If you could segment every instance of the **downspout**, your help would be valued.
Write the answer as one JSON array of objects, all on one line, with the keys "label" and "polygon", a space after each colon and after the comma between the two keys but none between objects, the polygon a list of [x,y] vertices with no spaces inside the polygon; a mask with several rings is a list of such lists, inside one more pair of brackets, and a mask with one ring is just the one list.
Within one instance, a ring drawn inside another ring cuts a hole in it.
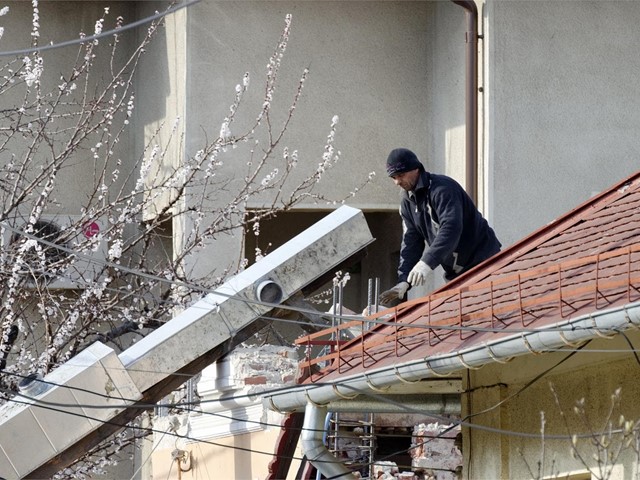
[{"label": "downspout", "polygon": [[478,18],[478,11],[474,0],[451,0],[456,4],[465,9],[467,26],[465,36],[466,45],[465,86],[465,104],[466,146],[465,153],[466,157],[465,164],[465,189],[476,205],[477,203],[478,165],[478,81],[477,76],[478,72],[477,47],[479,35],[477,26]]},{"label": "downspout", "polygon": [[[329,430],[331,422],[332,414],[331,412],[328,412],[325,418],[324,429],[322,437],[323,444],[327,446],[327,442]],[[321,471],[317,469],[316,476],[316,480],[321,480],[322,475],[323,476]]]},{"label": "downspout", "polygon": [[338,478],[346,480],[356,480],[355,476],[342,462],[329,452],[323,441],[323,433],[324,423],[327,413],[327,407],[309,402],[306,404],[303,428],[301,435],[301,444],[303,452],[307,458],[325,478]]},{"label": "downspout", "polygon": [[337,458],[331,454],[326,446],[326,434],[331,416],[326,411],[345,413],[358,413],[362,412],[404,414],[410,411],[428,413],[438,415],[460,415],[461,409],[460,398],[459,394],[449,394],[431,395],[427,394],[389,395],[385,394],[373,399],[349,399],[343,398],[321,405],[310,402],[306,403],[304,422],[301,437],[302,452],[317,469],[318,477],[333,478],[337,477],[348,479],[354,478],[350,470]]}]

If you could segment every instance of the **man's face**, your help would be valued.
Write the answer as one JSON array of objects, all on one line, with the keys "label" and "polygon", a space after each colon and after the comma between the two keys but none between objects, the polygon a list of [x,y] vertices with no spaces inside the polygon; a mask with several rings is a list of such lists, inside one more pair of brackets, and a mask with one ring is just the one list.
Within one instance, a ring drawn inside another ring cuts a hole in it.
[{"label": "man's face", "polygon": [[410,171],[399,173],[391,177],[395,184],[400,187],[406,191],[410,191],[414,189],[417,183],[419,176],[419,169],[415,169]]}]

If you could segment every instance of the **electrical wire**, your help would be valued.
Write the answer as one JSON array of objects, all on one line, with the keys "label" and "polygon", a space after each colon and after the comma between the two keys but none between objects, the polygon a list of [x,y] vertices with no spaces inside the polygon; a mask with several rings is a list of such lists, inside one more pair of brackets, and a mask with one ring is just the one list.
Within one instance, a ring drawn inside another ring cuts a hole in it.
[{"label": "electrical wire", "polygon": [[[139,408],[143,410],[155,407],[157,404],[117,405],[105,406],[89,404],[70,404],[55,402],[49,402],[21,393],[17,395],[29,401],[17,400],[13,398],[8,401],[50,410],[75,416],[79,416],[107,424],[122,426],[108,421],[56,408],[57,407],[71,406],[79,408]],[[423,414],[443,422],[451,421],[450,417],[432,413],[426,414],[421,410],[368,390],[363,390],[347,384],[340,384],[341,388],[345,388],[355,393],[398,407],[405,413],[414,413]],[[474,424],[465,420],[461,420],[456,423],[469,428],[521,438],[539,438],[539,434],[497,428]],[[532,385],[565,361],[576,352],[571,354],[536,377],[512,395],[505,400],[510,400]],[[547,439],[570,440],[573,435],[544,435]],[[505,399],[495,405],[473,415],[469,416],[469,418],[486,413],[502,405]],[[582,434],[576,434],[576,438],[591,438],[592,432]],[[624,428],[610,430],[613,434],[624,433]],[[117,398],[89,391],[90,393],[112,399]],[[337,383],[325,383],[316,387],[331,385],[337,385]],[[72,388],[65,385],[60,385],[61,387]],[[75,389],[82,390],[81,388],[73,387]],[[175,406],[186,405],[182,403]],[[303,385],[308,389],[309,385]],[[241,419],[241,421],[247,422],[247,420]]]},{"label": "electrical wire", "polygon": [[[188,282],[172,280],[137,269],[130,268],[117,263],[98,259],[15,228],[4,222],[0,222],[2,226],[12,232],[85,260],[97,264],[113,268],[126,273],[161,283],[179,287],[206,294],[215,294],[231,300],[239,301],[245,304],[263,307],[277,308],[298,313],[348,321],[360,321],[369,325],[400,326],[428,330],[432,329],[455,332],[492,333],[531,333],[541,330],[537,328],[515,328],[508,326],[499,328],[459,325],[439,325],[435,326],[427,324],[396,322],[386,319],[372,318],[359,315],[343,315],[336,313],[331,313],[284,304],[276,304],[265,302],[236,294],[221,292],[215,288],[206,287]],[[545,331],[563,332],[572,331],[607,330],[594,327],[581,327],[568,326],[564,327],[544,327]],[[263,318],[284,323],[290,323],[319,326],[315,323],[271,317],[259,314]],[[366,335],[386,335],[386,333],[366,330]],[[196,305],[189,306],[189,308],[203,308]],[[173,303],[179,307],[185,307],[181,304]]]},{"label": "electrical wire", "polygon": [[57,43],[54,43],[42,46],[35,46],[23,49],[4,51],[0,51],[0,57],[13,56],[19,56],[77,45],[79,45],[106,37],[117,35],[125,31],[147,24],[171,14],[184,8],[190,7],[198,3],[203,0],[189,0],[184,3],[171,7],[166,10],[111,30],[107,30],[99,33]]},{"label": "electrical wire", "polygon": [[[84,414],[77,413],[46,406],[42,406],[26,401],[14,400],[15,403],[34,407],[83,418],[97,422],[101,424],[141,431],[145,431],[149,433],[165,434],[180,439],[203,443],[218,447],[229,448],[250,453],[273,456],[273,452],[268,452],[232,445],[226,445],[219,443],[169,431],[159,430],[152,427],[147,427],[133,426],[129,424],[118,423],[114,421],[101,419]],[[300,460],[301,458],[293,456],[291,457],[284,457],[296,460]]]},{"label": "electrical wire", "polygon": [[[38,381],[57,387],[90,394],[110,400],[116,399],[124,403],[112,403],[108,405],[91,403],[78,403],[52,402],[11,390],[0,388],[0,392],[25,399],[25,401],[16,401],[16,403],[33,404],[43,408],[53,408],[102,409],[114,409],[133,408],[145,411],[160,407],[170,408],[186,413],[196,412],[200,415],[217,417],[232,421],[255,424],[266,427],[282,428],[282,424],[276,424],[263,421],[244,418],[239,418],[217,412],[212,412],[200,409],[196,410],[187,407],[212,403],[216,403],[220,401],[230,401],[260,396],[260,392],[253,394],[213,400],[204,400],[189,402],[164,403],[160,402],[154,403],[142,403],[132,399],[104,394],[79,387],[57,384],[38,379]],[[315,429],[307,429],[300,427],[292,427],[288,430],[300,431],[304,430],[311,431],[322,431]],[[7,402],[13,402],[14,398],[7,398]],[[227,411],[233,410],[230,407]]]},{"label": "electrical wire", "polygon": [[[194,5],[202,0],[192,0],[183,4],[170,8],[165,11],[118,28],[93,35],[60,43],[26,49],[9,51],[0,51],[0,56],[15,56],[55,49],[74,45],[81,44],[109,36],[116,35],[125,31],[153,21],[175,12],[179,10]],[[573,351],[566,357],[558,363],[529,382],[521,389],[490,408],[466,417],[466,419],[483,414],[498,407],[507,401],[513,398],[527,388],[544,376],[550,371],[576,353],[584,348],[585,344]],[[487,333],[505,332],[505,329],[493,329],[476,327],[438,326],[438,329],[456,331],[469,331]],[[126,268],[119,264],[105,262],[105,265],[130,273],[142,276],[156,281],[169,282],[164,278],[150,275],[144,272]],[[187,288],[205,293],[221,293],[211,289],[201,288],[195,285],[182,282],[171,281],[171,284]],[[621,330],[616,333],[621,333],[630,346],[630,350],[624,350],[624,352],[633,352],[637,362],[640,364],[640,359],[637,354],[637,350],[633,346],[627,336]],[[529,333],[537,330],[535,329],[513,329],[509,328],[508,331],[515,333]],[[237,449],[254,453],[273,455],[273,452],[262,452],[251,449],[247,449],[239,447],[231,447]],[[312,313],[317,316],[318,311],[312,311],[291,307],[289,309],[303,313]],[[377,323],[385,325],[394,325],[394,322],[380,321],[372,320],[362,320],[371,323]],[[506,430],[495,429],[491,430],[497,433],[517,435],[520,432],[510,432]],[[38,404],[49,405],[60,405],[53,402],[49,403],[35,399]],[[545,438],[553,438],[570,439],[572,436],[548,436]],[[470,428],[477,428],[478,426],[473,424],[469,425],[461,421],[458,425],[464,425]],[[412,323],[411,327],[426,328],[434,328],[428,325],[413,325]],[[279,306],[263,303],[265,302],[253,302],[261,306]],[[288,321],[285,319],[265,317],[275,321]],[[377,397],[378,395],[367,392],[359,392],[366,395]],[[204,442],[219,446],[230,447],[224,445],[213,442]],[[348,317],[337,315],[326,314],[326,316],[348,318]],[[77,389],[88,393],[95,394],[97,393],[84,389]],[[404,408],[408,412],[414,409],[405,405]],[[175,436],[181,438],[188,438],[176,433]],[[390,403],[397,403],[389,399],[383,399]],[[93,408],[99,408],[99,406],[93,405],[86,405]],[[612,433],[621,433],[621,429],[617,431],[615,429]],[[166,435],[169,431],[162,431],[162,436]],[[247,302],[247,298],[241,298],[240,301]],[[158,430],[148,429],[156,433],[160,433]],[[78,252],[68,251],[78,256]],[[232,417],[226,417],[232,420],[239,420]],[[233,298],[239,300],[230,294],[228,298]],[[303,460],[301,458],[291,457],[293,459]],[[566,329],[558,328],[557,331],[562,331]],[[423,413],[417,410],[412,413]],[[539,437],[539,434],[533,434],[534,437]],[[242,419],[242,421],[247,422],[251,420]],[[75,405],[79,407],[84,407],[84,405]],[[264,422],[255,422],[264,425]],[[301,322],[291,321],[295,324]],[[310,321],[305,323],[313,325]],[[112,423],[110,422],[102,421],[102,423]],[[586,436],[591,436],[591,434],[583,434]],[[60,246],[53,244],[58,249]],[[29,398],[19,393],[18,395]],[[177,403],[174,407],[181,406]],[[614,350],[613,351],[619,352],[622,350]],[[19,404],[24,402],[15,401]],[[68,386],[63,386],[67,388],[73,388]],[[10,372],[2,371],[6,374]],[[62,406],[72,406],[63,404]],[[104,408],[114,408],[111,406]],[[86,415],[85,418],[91,418]],[[93,258],[89,257],[93,262]],[[61,250],[66,250],[62,247]],[[46,244],[48,242],[42,241]],[[544,329],[548,331],[551,329]],[[568,349],[561,349],[565,351]],[[17,375],[12,373],[10,375]],[[438,436],[433,438],[440,438]]]},{"label": "electrical wire", "polygon": [[[20,235],[89,262],[108,267],[139,277],[205,294],[214,294],[232,300],[241,302],[249,306],[253,305],[263,307],[275,308],[298,313],[348,321],[360,321],[370,325],[399,326],[429,330],[431,329],[455,332],[490,333],[530,333],[537,332],[541,328],[513,328],[508,325],[501,328],[496,328],[462,325],[439,325],[435,326],[427,324],[396,322],[386,319],[364,317],[360,315],[342,315],[338,313],[331,313],[284,304],[277,304],[266,302],[239,295],[239,292],[233,293],[220,292],[218,288],[205,287],[189,282],[173,280],[137,269],[127,267],[117,263],[95,258],[90,255],[84,254],[68,247],[54,243],[11,226],[4,222],[0,222],[1,226],[16,234]],[[587,331],[592,330],[609,331],[606,329],[599,329],[595,327],[576,327],[572,326],[560,327],[544,327],[545,331],[563,332],[574,331]],[[303,322],[272,317],[259,314],[263,318],[286,323],[294,323],[315,326],[319,326],[312,322]],[[386,333],[366,330],[366,335],[386,335]],[[199,308],[196,304],[188,308]],[[184,307],[178,302],[177,306]]]},{"label": "electrical wire", "polygon": [[[526,432],[514,432],[505,430],[497,429],[493,429],[494,432],[497,433],[521,436],[527,436]],[[449,328],[452,330],[461,330],[472,331],[476,332],[481,331],[478,327],[468,327],[448,326],[444,329]],[[634,353],[636,359],[640,364],[640,362],[633,346],[629,342],[631,349],[624,352],[630,351]],[[500,330],[492,329],[483,329],[486,331],[490,331],[492,332],[497,331],[504,332],[505,330],[512,331],[512,329],[498,329]],[[533,328],[531,329],[525,329],[521,331],[532,332],[539,330],[534,328]],[[567,436],[563,436],[557,437],[551,436],[547,436],[547,438],[570,438]],[[358,317],[358,319],[362,319],[363,323],[365,321],[372,323],[371,320]],[[387,326],[390,322],[383,321],[379,322]],[[428,328],[432,328],[428,325],[418,325],[421,327]],[[484,429],[479,426],[475,425],[469,427],[471,428],[479,428]],[[115,264],[115,268],[122,268],[122,266],[118,264]],[[618,333],[621,331],[618,329],[611,329]],[[565,328],[558,328],[558,330],[567,330],[566,326]],[[581,347],[575,350],[574,353],[583,348]],[[538,437],[537,433],[530,436]],[[166,280],[160,277],[157,277],[165,282]],[[318,314],[317,310],[312,312],[317,315]],[[246,303],[246,299],[242,298],[241,300]],[[567,351],[567,349],[563,347],[562,351]],[[572,327],[568,330],[577,330]],[[585,328],[585,330],[591,330],[591,328]],[[275,320],[282,320],[280,319],[272,318]],[[477,414],[484,413],[482,412],[477,412]],[[625,339],[629,340],[625,335]],[[416,326],[415,324],[410,326]],[[550,330],[549,328],[544,330]]]},{"label": "electrical wire", "polygon": [[[426,415],[444,422],[452,422],[453,426],[465,426],[471,429],[478,429],[502,435],[531,438],[539,438],[539,434],[535,434],[488,427],[469,423],[468,418],[486,413],[491,409],[497,408],[505,402],[513,398],[549,373],[577,352],[572,353],[539,375],[512,395],[490,408],[466,417],[459,421],[451,418],[433,414]],[[416,413],[425,415],[423,411],[377,394],[352,387],[347,385],[346,388],[356,392],[399,407],[407,413]],[[232,448],[250,453],[263,454],[273,456],[273,452],[268,452],[226,445],[178,434],[171,433],[175,437],[226,448]],[[574,436],[578,438],[592,438],[593,433],[565,435],[545,435],[546,439],[569,440]],[[128,427],[144,430],[154,433],[161,433],[165,436],[167,432],[151,428],[133,427]],[[73,413],[56,409],[49,406],[34,405],[38,407],[75,415]],[[109,421],[105,421],[92,418],[103,423],[124,427],[128,426]],[[421,445],[418,444],[390,455],[397,455]],[[616,429],[609,432],[613,434],[623,433],[623,429]],[[292,456],[287,458],[301,461],[305,458]],[[439,438],[449,430],[446,430],[431,438]],[[236,419],[247,423],[252,421],[247,419]],[[16,403],[31,404],[16,400]],[[93,419],[85,415],[79,415],[86,418]],[[431,440],[426,438],[423,444]],[[39,400],[31,398],[32,402]]]},{"label": "electrical wire", "polygon": [[[182,439],[225,448],[229,448],[247,453],[273,456],[274,452],[267,452],[250,448],[240,447],[233,445],[227,445],[173,432],[146,427],[133,426],[96,418],[83,414],[79,414],[49,407],[16,400],[16,403],[29,405],[57,412],[81,417],[96,421],[100,423],[125,428],[172,436],[178,439]],[[428,414],[418,409],[374,393],[354,388],[348,387],[352,390],[376,399],[380,401],[400,407],[407,413],[418,413],[444,422],[489,432],[513,437],[526,438],[540,438],[540,433],[521,432],[484,426],[429,413]],[[545,435],[545,439],[556,440],[570,440],[574,438],[592,438],[595,433],[584,433],[586,434],[562,435]],[[289,456],[282,456],[282,458],[302,461],[305,457]],[[624,433],[624,428],[610,430],[609,434],[617,434]],[[400,451],[394,454],[402,453],[416,447],[415,446]],[[434,437],[439,439],[444,433]],[[423,444],[430,440],[428,438]]]},{"label": "electrical wire", "polygon": [[[165,436],[171,429],[172,428],[168,428],[167,430],[163,432],[162,436],[158,440],[149,453],[147,457],[140,465],[133,474],[130,479],[130,480],[134,480],[135,479],[137,474],[139,473],[146,463],[150,461],[152,456],[155,451],[160,445],[162,441]],[[172,467],[173,466],[173,462],[172,461],[171,466]]]},{"label": "electrical wire", "polygon": [[[304,384],[267,389],[257,392],[244,395],[235,395],[222,399],[211,400],[211,402],[224,401],[231,401],[254,397],[257,395],[263,396],[276,394],[280,392],[290,392],[298,390],[311,390],[328,385],[333,385],[333,383],[326,383],[316,382],[311,386]],[[135,403],[136,399],[129,399],[121,397],[107,395],[78,387],[57,384],[43,379],[35,379],[35,381],[41,382],[50,386],[67,388],[89,394],[104,398],[121,400],[128,403]],[[560,349],[549,349],[556,352],[567,352],[572,355],[578,352],[585,352],[584,350],[589,341],[573,349],[567,347]],[[635,349],[621,350],[617,349],[609,351],[600,349],[595,351],[598,353],[604,352],[623,353],[633,353],[637,360],[638,357]],[[12,372],[5,370],[0,370],[1,374],[13,376],[23,379],[32,379],[32,376]],[[194,404],[208,403],[205,401],[198,401],[189,403],[183,402],[172,404],[162,404],[169,408]],[[52,404],[58,406],[81,406],[91,408],[100,408],[100,406],[88,404],[89,405],[65,404]],[[380,373],[393,371],[396,366],[392,366],[379,370]],[[174,372],[166,372],[154,371],[148,373],[164,373],[168,375],[178,375]],[[151,405],[144,405],[143,408],[152,408],[155,404]],[[192,375],[186,374],[181,374],[188,378],[192,377]],[[100,369],[110,370],[112,369],[99,366]],[[632,347],[633,346],[625,335],[625,337]],[[124,371],[131,371],[125,368]]]},{"label": "electrical wire", "polygon": [[[247,448],[226,445],[216,442],[208,441],[187,435],[180,434],[176,432],[170,432],[149,427],[132,426],[127,424],[117,423],[111,420],[107,420],[101,419],[87,415],[58,409],[51,406],[47,406],[39,405],[37,399],[24,396],[31,401],[15,400],[15,403],[52,411],[79,417],[95,421],[103,424],[161,434],[167,434],[176,438],[205,443],[210,445],[237,449],[243,451],[268,455],[273,455],[273,452],[269,452],[259,451]],[[406,410],[406,413],[413,413],[426,414],[418,409],[395,402],[393,400],[380,397],[373,393],[362,392],[370,397],[377,397],[382,401],[402,407]],[[491,429],[491,431],[499,431],[505,434],[514,436],[539,437],[539,434],[529,434],[525,432],[516,432],[507,430]],[[429,413],[426,416],[448,422],[452,420],[451,418]],[[569,440],[573,437],[567,434],[566,436],[546,436],[546,438]],[[473,424],[465,425],[466,426],[486,430],[490,428]],[[612,433],[618,433],[623,431],[621,429],[612,431]],[[593,435],[591,434],[584,434],[585,439]],[[299,460],[302,458],[296,457],[285,457]],[[310,429],[301,429],[309,431],[319,431]],[[458,424],[463,425],[463,423],[458,422]],[[249,422],[243,419],[244,422]],[[34,401],[37,403],[30,403]]]}]

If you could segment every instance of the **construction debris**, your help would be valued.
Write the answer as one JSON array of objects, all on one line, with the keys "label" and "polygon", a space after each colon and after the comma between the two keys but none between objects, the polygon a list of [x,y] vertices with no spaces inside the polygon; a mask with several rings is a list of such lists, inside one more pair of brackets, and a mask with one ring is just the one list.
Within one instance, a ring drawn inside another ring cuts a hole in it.
[{"label": "construction debris", "polygon": [[414,470],[424,473],[426,479],[443,480],[454,480],[458,478],[457,473],[462,469],[462,456],[457,439],[460,434],[460,426],[455,424],[443,425],[437,423],[423,424],[415,425],[412,441],[413,448],[411,449],[412,463]]}]

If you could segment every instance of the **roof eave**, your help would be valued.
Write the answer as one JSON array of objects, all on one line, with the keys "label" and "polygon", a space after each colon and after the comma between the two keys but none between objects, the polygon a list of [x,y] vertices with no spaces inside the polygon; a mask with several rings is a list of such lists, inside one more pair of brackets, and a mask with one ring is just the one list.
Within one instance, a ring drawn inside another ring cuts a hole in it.
[{"label": "roof eave", "polygon": [[460,350],[369,371],[339,378],[339,382],[332,381],[315,384],[300,385],[273,393],[264,395],[263,402],[266,407],[279,412],[288,412],[303,409],[308,402],[322,405],[334,401],[352,398],[369,391],[380,391],[400,382],[414,382],[425,379],[447,376],[469,368],[476,368],[496,361],[503,362],[508,359],[529,354],[550,352],[569,345],[577,346],[593,338],[615,334],[633,327],[640,328],[640,302],[633,302],[623,306],[582,315],[560,322],[527,332],[520,332],[491,342],[473,346]]}]

